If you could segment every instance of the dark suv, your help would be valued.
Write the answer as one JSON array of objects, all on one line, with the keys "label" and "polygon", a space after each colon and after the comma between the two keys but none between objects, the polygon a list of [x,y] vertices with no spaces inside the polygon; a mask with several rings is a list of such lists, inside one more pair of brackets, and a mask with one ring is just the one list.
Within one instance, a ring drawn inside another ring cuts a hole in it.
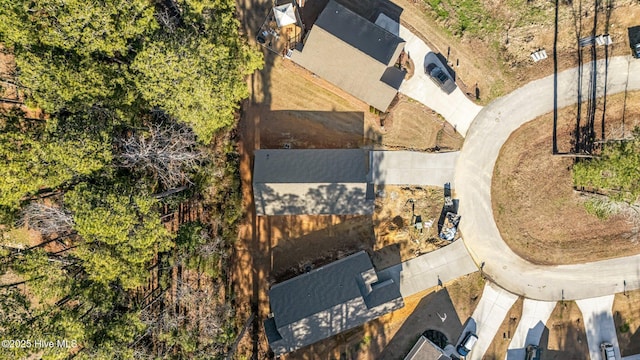
[{"label": "dark suv", "polygon": [[445,70],[440,67],[435,63],[431,63],[426,66],[425,71],[432,79],[444,92],[448,94],[452,93],[455,89],[456,85],[446,70]]}]

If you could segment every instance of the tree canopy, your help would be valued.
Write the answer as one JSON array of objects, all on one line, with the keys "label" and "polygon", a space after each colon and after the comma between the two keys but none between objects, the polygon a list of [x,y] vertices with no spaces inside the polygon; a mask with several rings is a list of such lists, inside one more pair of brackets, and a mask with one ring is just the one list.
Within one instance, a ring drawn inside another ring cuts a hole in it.
[{"label": "tree canopy", "polygon": [[636,128],[634,131],[634,139],[605,144],[603,150],[601,157],[576,163],[573,168],[574,184],[578,186],[592,187],[610,192],[610,197],[616,201],[624,201],[630,203],[636,202],[640,196],[640,129]]}]

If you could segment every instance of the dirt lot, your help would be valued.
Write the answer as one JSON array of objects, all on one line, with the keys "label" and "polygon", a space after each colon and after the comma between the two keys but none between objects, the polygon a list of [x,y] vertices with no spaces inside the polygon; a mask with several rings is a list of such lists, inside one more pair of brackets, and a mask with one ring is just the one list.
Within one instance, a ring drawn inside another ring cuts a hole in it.
[{"label": "dirt lot", "polygon": [[[560,264],[579,263],[640,253],[638,233],[625,218],[616,215],[604,221],[586,212],[584,205],[585,197],[573,190],[571,167],[573,163],[572,158],[551,155],[552,114],[548,114],[524,125],[513,134],[502,149],[494,171],[492,190],[493,209],[497,224],[504,239],[514,251],[527,260],[541,264]],[[607,138],[620,135],[625,94],[618,94],[607,99]],[[626,109],[624,113],[626,133],[640,122],[640,93],[629,93],[626,102]],[[576,109],[572,107],[559,111],[559,138],[566,140],[574,126]]]},{"label": "dirt lot", "polygon": [[436,113],[418,102],[401,95],[394,101],[382,123],[379,116],[369,112],[369,106],[331,84],[289,61],[276,56],[267,62],[269,73],[264,75],[270,79],[263,82],[265,92],[257,94],[254,101],[265,102],[270,105],[260,109],[260,148],[349,148],[372,147],[383,149],[408,149],[423,150],[432,149],[437,146],[443,150],[459,150],[464,139],[458,134]]},{"label": "dirt lot", "polygon": [[622,356],[628,356],[640,353],[640,290],[615,295],[613,308],[614,320],[617,331],[617,336]]},{"label": "dirt lot", "polygon": [[[508,1],[480,0],[476,1],[456,0],[391,0],[404,9],[401,18],[402,24],[413,30],[437,52],[447,55],[449,65],[456,71],[458,84],[471,98],[477,86],[480,104],[484,104],[517,88],[530,81],[553,73],[554,3],[546,0]],[[577,39],[591,35],[594,17],[593,1],[562,2],[559,9],[558,60],[559,71],[578,65]],[[640,4],[631,0],[616,0],[611,11],[607,30],[606,12],[604,8],[598,12],[596,34],[610,33],[614,44],[609,47],[609,56],[630,55],[627,28],[639,24]],[[549,58],[535,63],[530,58],[530,54],[539,49],[545,49]],[[597,58],[603,58],[605,54],[603,47],[597,47]],[[590,58],[587,49],[583,52],[585,59]]]},{"label": "dirt lot", "polygon": [[[375,236],[375,242],[373,246],[374,253],[372,259],[376,267],[384,268],[415,257],[447,245],[449,242],[440,240],[438,236],[438,223],[444,202],[444,193],[442,188],[432,187],[423,187],[380,186],[376,187],[376,205],[373,217],[373,224]],[[423,223],[432,222],[430,227],[425,226],[422,231],[415,228],[414,224],[417,216],[421,217]]]},{"label": "dirt lot", "polygon": [[544,360],[581,360],[589,358],[589,352],[584,327],[584,323],[581,312],[575,302],[559,302],[550,317],[546,324],[548,331],[544,331],[540,344],[543,350],[540,357]]}]

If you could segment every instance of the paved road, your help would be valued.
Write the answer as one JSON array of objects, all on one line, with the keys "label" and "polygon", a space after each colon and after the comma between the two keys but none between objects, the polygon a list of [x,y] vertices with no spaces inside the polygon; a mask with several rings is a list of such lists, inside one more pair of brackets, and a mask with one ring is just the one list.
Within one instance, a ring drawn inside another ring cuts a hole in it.
[{"label": "paved road", "polygon": [[457,87],[450,95],[443,92],[430,78],[424,71],[425,67],[424,60],[426,55],[432,51],[423,41],[404,27],[400,25],[399,36],[406,41],[405,48],[415,65],[415,72],[411,79],[403,81],[399,91],[404,94],[422,103],[442,115],[450,124],[454,126],[459,133],[465,136],[471,122],[482,108],[474,103]]},{"label": "paved road", "polygon": [[600,345],[604,342],[610,342],[614,347],[616,359],[621,359],[620,354],[614,321],[613,319],[612,308],[614,300],[614,295],[610,295],[601,297],[575,301],[582,312],[591,360],[600,360],[602,357],[600,349]]},{"label": "paved road", "polygon": [[522,315],[508,347],[508,351],[506,355],[506,360],[521,360],[526,358],[526,347],[529,345],[539,345],[540,341],[548,319],[558,302],[549,302],[525,299],[523,305]]},{"label": "paved road", "polygon": [[438,250],[425,254],[378,272],[378,278],[381,280],[392,278],[400,284],[400,292],[404,298],[424,290],[437,286],[439,282],[444,283],[478,270],[475,264],[469,255],[462,241],[458,241]]},{"label": "paved road", "polygon": [[[471,317],[473,321],[468,322],[472,325],[475,321],[476,333],[478,337],[478,341],[473,349],[466,359],[471,360],[481,360],[494,338],[507,313],[519,296],[517,296],[504,290],[489,282],[487,282],[480,300]],[[458,341],[458,345],[467,331],[463,330],[461,337]]]},{"label": "paved road", "polygon": [[443,187],[445,183],[450,183],[454,180],[455,165],[460,152],[437,153],[431,153],[408,151],[371,151],[371,161],[372,177],[371,181],[375,184],[398,185],[427,185]]},{"label": "paved road", "polygon": [[[474,120],[469,130],[458,160],[455,177],[455,184],[460,203],[459,212],[464,220],[460,224],[465,243],[476,263],[485,263],[483,270],[492,280],[509,291],[529,298],[550,301],[565,299],[580,299],[611,294],[623,291],[623,280],[627,285],[627,290],[640,288],[640,255],[578,265],[546,266],[535,265],[519,257],[503,241],[494,220],[491,202],[491,180],[495,163],[502,145],[513,131],[526,122],[553,110],[553,75],[530,83],[504,97],[498,99],[483,109]],[[618,57],[610,59],[608,76],[607,93],[612,94],[624,91],[627,84],[629,90],[640,89],[640,61],[625,57]],[[558,106],[562,108],[576,102],[577,88],[577,69],[572,69],[558,74]],[[598,65],[599,73],[598,93],[602,95],[604,62],[600,61]],[[588,79],[582,83],[588,86]],[[585,70],[585,78],[589,75]]]}]

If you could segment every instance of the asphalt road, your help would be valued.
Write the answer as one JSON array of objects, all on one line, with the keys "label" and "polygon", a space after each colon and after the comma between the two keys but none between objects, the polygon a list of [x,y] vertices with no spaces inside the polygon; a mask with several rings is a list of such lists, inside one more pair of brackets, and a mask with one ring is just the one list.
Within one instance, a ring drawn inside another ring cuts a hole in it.
[{"label": "asphalt road", "polygon": [[[533,299],[551,301],[589,298],[622,292],[625,280],[627,290],[640,289],[640,255],[575,265],[549,266],[535,265],[519,257],[504,242],[495,223],[491,202],[491,178],[500,149],[511,133],[524,123],[553,110],[553,75],[533,82],[497,100],[481,110],[470,126],[457,163],[455,181],[457,196],[460,200],[459,212],[464,220],[460,224],[465,244],[477,265],[484,263],[483,271],[493,281],[509,291]],[[640,61],[627,57],[614,57],[609,63],[607,94],[640,89]],[[577,86],[577,69],[571,69],[558,74],[558,107],[562,108],[576,102]],[[599,72],[598,95],[603,93],[604,61],[600,61],[598,65]],[[589,82],[586,78],[583,82],[586,91]],[[589,74],[585,71],[585,79]]]}]

